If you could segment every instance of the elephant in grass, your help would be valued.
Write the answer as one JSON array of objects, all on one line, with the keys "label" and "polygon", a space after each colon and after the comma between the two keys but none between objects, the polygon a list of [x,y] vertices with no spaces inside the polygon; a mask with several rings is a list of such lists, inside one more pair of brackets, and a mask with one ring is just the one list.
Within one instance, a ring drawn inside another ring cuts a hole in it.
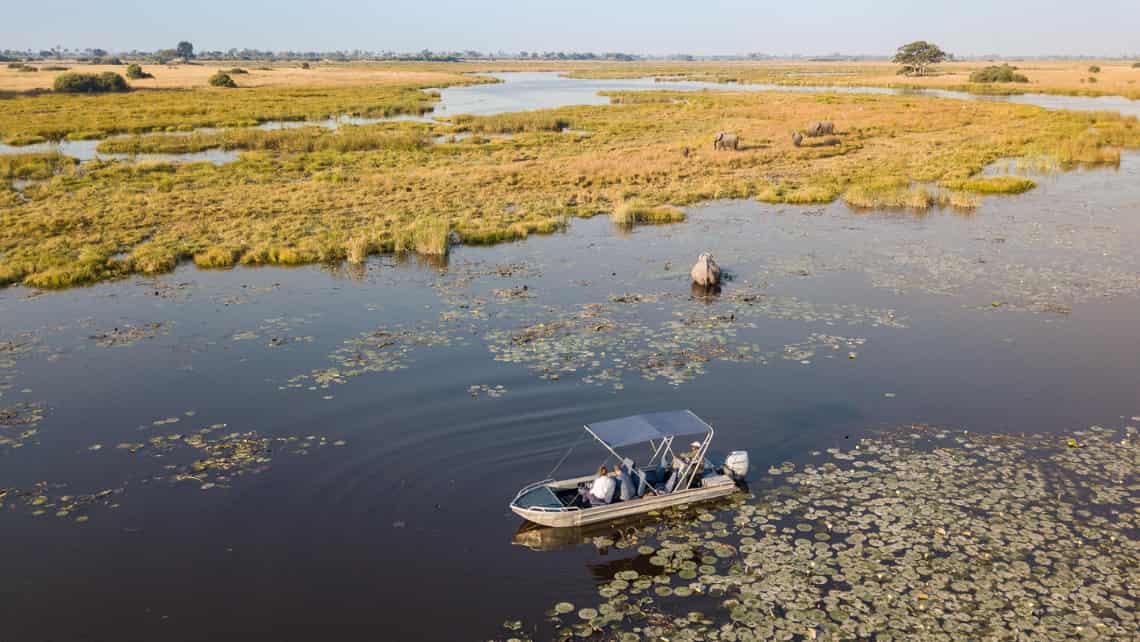
[{"label": "elephant in grass", "polygon": [[818,121],[805,131],[805,135],[809,137],[817,137],[827,135],[832,135],[834,132],[834,125],[832,121]]},{"label": "elephant in grass", "polygon": [[797,131],[798,132],[793,132],[792,137],[792,142],[795,147],[800,147],[802,144],[804,138],[803,134]]},{"label": "elephant in grass", "polygon": [[714,137],[714,150],[726,150],[728,149],[737,150],[739,146],[739,138],[736,133],[720,132]]}]

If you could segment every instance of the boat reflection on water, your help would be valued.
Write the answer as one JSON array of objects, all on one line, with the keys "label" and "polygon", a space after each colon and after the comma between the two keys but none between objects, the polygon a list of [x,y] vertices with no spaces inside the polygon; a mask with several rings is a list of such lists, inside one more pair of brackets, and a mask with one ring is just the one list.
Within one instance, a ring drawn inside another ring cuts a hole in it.
[{"label": "boat reflection on water", "polygon": [[[635,548],[654,535],[658,527],[694,519],[700,514],[707,511],[715,513],[727,510],[738,504],[729,498],[704,502],[699,505],[684,505],[656,514],[646,514],[608,522],[576,527],[550,527],[524,521],[513,536],[511,544],[535,551],[567,551],[586,544],[597,546],[600,553],[604,554],[621,543],[625,549]],[[741,492],[738,497],[748,496],[749,490],[747,484],[740,483]]]}]

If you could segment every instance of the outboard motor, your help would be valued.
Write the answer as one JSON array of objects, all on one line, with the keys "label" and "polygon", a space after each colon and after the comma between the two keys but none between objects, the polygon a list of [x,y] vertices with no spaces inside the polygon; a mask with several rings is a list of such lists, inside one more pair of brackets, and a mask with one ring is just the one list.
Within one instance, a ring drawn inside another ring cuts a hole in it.
[{"label": "outboard motor", "polygon": [[743,481],[747,474],[749,469],[749,457],[747,451],[733,451],[726,457],[723,468],[726,474],[736,481]]}]

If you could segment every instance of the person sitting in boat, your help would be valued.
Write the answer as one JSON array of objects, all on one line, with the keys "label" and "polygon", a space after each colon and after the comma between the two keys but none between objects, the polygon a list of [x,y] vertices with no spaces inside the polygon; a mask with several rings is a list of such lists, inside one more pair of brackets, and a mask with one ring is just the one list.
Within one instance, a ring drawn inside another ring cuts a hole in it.
[{"label": "person sitting in boat", "polygon": [[626,501],[642,497],[646,491],[646,485],[645,475],[637,467],[636,463],[627,457],[623,459],[622,463],[618,470],[618,478],[620,485],[620,497],[621,501]]},{"label": "person sitting in boat", "polygon": [[609,472],[605,465],[601,465],[597,472],[597,476],[591,484],[587,487],[583,488],[585,501],[591,506],[599,506],[611,503],[617,485],[617,481]]},{"label": "person sitting in boat", "polygon": [[666,483],[665,492],[670,493],[676,490],[684,471],[688,469],[689,464],[695,461],[697,464],[696,468],[699,471],[702,464],[700,455],[701,442],[695,441],[690,444],[690,450],[686,452],[673,457],[672,466],[673,469],[670,474]]}]

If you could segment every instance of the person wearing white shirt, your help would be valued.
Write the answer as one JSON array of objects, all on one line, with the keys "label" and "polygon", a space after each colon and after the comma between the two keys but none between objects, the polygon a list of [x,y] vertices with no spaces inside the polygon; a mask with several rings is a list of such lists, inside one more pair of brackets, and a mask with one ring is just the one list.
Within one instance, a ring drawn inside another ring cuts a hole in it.
[{"label": "person wearing white shirt", "polygon": [[616,480],[608,474],[607,468],[603,465],[598,470],[597,477],[591,485],[588,499],[591,505],[602,505],[610,503],[613,497],[616,486]]}]

